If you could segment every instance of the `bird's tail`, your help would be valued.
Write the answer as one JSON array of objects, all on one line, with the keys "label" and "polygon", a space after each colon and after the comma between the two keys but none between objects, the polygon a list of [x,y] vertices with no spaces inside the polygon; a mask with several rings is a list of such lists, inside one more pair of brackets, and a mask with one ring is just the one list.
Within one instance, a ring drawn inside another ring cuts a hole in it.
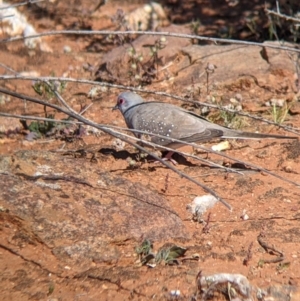
[{"label": "bird's tail", "polygon": [[271,134],[254,133],[250,132],[234,131],[228,130],[230,131],[224,131],[224,136],[223,134],[222,138],[245,139],[299,139],[299,137],[295,136],[287,136]]}]

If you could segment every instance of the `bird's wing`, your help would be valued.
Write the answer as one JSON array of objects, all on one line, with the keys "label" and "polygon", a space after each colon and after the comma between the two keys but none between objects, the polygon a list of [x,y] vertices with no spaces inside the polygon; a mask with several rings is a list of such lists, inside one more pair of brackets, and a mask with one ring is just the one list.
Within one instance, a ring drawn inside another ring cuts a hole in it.
[{"label": "bird's wing", "polygon": [[[206,141],[215,137],[219,137],[223,135],[222,130],[214,128],[208,121],[204,121],[196,115],[190,114],[188,112],[170,104],[155,102],[147,102],[136,106],[132,112],[130,119],[130,123],[132,124],[133,128],[151,133],[165,136],[170,139],[176,139],[191,142]],[[151,140],[155,143],[162,145],[175,145],[169,140],[160,138],[153,136]]]},{"label": "bird's wing", "polygon": [[222,127],[218,128],[216,127],[208,121],[198,115],[192,114],[188,111],[175,107],[177,109],[172,111],[172,119],[177,120],[181,120],[177,123],[177,127],[174,130],[172,134],[179,139],[188,142],[204,142],[217,137],[221,137],[223,134]]}]

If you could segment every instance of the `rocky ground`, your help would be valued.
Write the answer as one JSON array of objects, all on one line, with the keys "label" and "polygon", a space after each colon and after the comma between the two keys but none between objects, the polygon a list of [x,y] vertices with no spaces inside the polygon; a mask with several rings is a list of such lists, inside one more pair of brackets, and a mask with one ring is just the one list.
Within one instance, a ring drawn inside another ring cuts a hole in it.
[{"label": "rocky ground", "polygon": [[[179,150],[210,160],[223,166],[238,169],[242,173],[229,173],[189,157],[176,154],[177,168],[212,189],[234,208],[231,212],[219,202],[196,219],[187,208],[194,198],[208,193],[200,187],[152,160],[139,157],[135,148],[101,132],[56,126],[50,131],[25,129],[17,118],[0,117],[0,278],[1,300],[228,300],[300,300],[300,234],[299,216],[300,204],[299,176],[300,164],[300,140],[232,141],[223,153],[239,160],[250,162],[275,174],[279,178],[241,163],[187,146]],[[119,36],[73,34],[48,36],[34,49],[30,49],[21,41],[0,44],[1,75],[21,74],[29,79],[1,79],[0,88],[59,104],[43,84],[37,83],[33,78],[53,76],[110,83],[99,87],[95,83],[67,82],[61,87],[61,95],[77,113],[91,103],[84,116],[98,123],[126,127],[121,114],[111,110],[121,89],[112,85],[122,85],[174,94],[185,99],[233,108],[272,121],[280,122],[282,127],[234,114],[149,93],[139,93],[147,100],[155,99],[180,105],[215,122],[248,131],[299,136],[300,118],[299,88],[296,75],[297,55],[274,48],[215,43],[178,38],[142,35],[131,37],[131,43]],[[116,30],[136,26],[155,27],[159,31],[251,40],[265,41],[268,18],[263,16],[264,2],[256,1],[251,7],[247,1],[235,4],[231,1],[165,1],[150,21],[143,14],[140,23],[132,11],[143,6],[141,2],[112,1],[99,6],[92,1],[43,2],[18,8],[38,32],[54,30]],[[0,113],[42,116],[53,114],[58,120],[67,116],[27,101],[0,93]],[[201,293],[205,277],[221,273],[240,274],[246,277],[240,285],[233,283],[242,276],[233,276],[233,281],[209,287],[206,295]],[[152,243],[151,252],[162,259],[154,265],[145,254]],[[158,48],[157,57],[149,55],[154,46]],[[287,127],[294,127],[299,134],[286,131]],[[255,23],[255,31],[249,27],[249,19]],[[246,293],[240,290],[252,286],[252,292]],[[213,141],[204,145],[209,148],[219,142]],[[277,42],[264,42],[276,46]]]}]

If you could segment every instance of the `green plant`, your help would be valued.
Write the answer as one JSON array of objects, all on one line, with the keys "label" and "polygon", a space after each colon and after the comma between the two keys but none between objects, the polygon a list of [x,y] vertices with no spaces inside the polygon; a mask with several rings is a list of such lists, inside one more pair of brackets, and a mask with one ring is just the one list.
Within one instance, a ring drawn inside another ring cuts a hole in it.
[{"label": "green plant", "polygon": [[181,247],[171,244],[165,244],[156,254],[152,251],[153,247],[153,245],[151,241],[147,239],[145,239],[140,246],[136,247],[135,250],[136,252],[139,256],[140,263],[143,265],[149,265],[153,267],[158,263],[163,263],[167,265],[178,264],[178,262],[177,258],[183,256],[187,250],[186,248]]},{"label": "green plant", "polygon": [[48,290],[47,296],[49,296],[53,293],[55,288],[54,283],[51,282],[49,285]]},{"label": "green plant", "polygon": [[131,46],[128,50],[128,54],[129,58],[128,62],[129,66],[129,76],[134,78],[135,81],[141,82],[141,78],[143,67],[142,63],[143,59],[144,59],[142,54],[137,53],[137,52],[133,45],[131,45]]},{"label": "green plant", "polygon": [[61,94],[64,90],[66,87],[66,83],[62,81],[49,81],[49,84],[43,81],[36,81],[32,86],[35,92],[39,95],[48,99],[51,99],[55,97],[54,91],[56,91]]},{"label": "green plant", "polygon": [[[36,133],[37,137],[42,137],[40,136],[44,135],[50,131],[55,127],[55,122],[49,121],[32,121],[28,126],[28,131],[29,129],[31,133],[32,132]],[[54,119],[54,114],[51,114],[47,115],[46,113],[45,117],[50,119]]]},{"label": "green plant", "polygon": [[178,264],[177,258],[183,256],[187,250],[188,249],[184,248],[174,245],[172,245],[172,246],[164,248],[161,249],[156,255],[155,259],[157,263],[163,262],[168,265],[177,264]]},{"label": "green plant", "polygon": [[162,37],[158,39],[152,44],[147,44],[142,46],[145,48],[149,48],[149,59],[146,61],[141,53],[138,53],[136,49],[132,43],[130,48],[128,49],[129,61],[128,59],[129,69],[129,75],[132,80],[138,83],[138,85],[142,85],[151,84],[154,78],[157,78],[158,67],[163,65],[161,57],[159,55],[160,50],[166,47],[166,37]]},{"label": "green plant", "polygon": [[198,35],[199,33],[199,29],[201,25],[201,22],[198,18],[197,20],[193,20],[190,24],[191,34],[194,35]]},{"label": "green plant", "polygon": [[[26,137],[27,140],[31,140],[40,138],[44,136],[53,136],[69,140],[74,137],[79,136],[84,132],[83,127],[76,125],[68,123],[62,123],[55,121],[55,114],[48,114],[46,104],[44,107],[44,118],[49,119],[42,121],[33,121],[29,124],[27,124],[27,121],[22,119],[20,121],[24,129],[29,131]],[[48,82],[44,81],[36,81],[32,86],[35,92],[40,96],[49,100],[56,97],[55,92],[58,92],[60,94],[64,91],[66,87],[66,83],[62,81],[57,81],[53,80]],[[62,120],[71,121],[71,118],[62,119]],[[53,119],[53,121],[50,120]]]},{"label": "green plant", "polygon": [[221,120],[222,125],[223,125],[236,129],[240,129],[247,125],[244,118],[234,112],[225,111],[220,109],[219,111],[215,113],[210,116],[209,120],[215,123],[219,123]]},{"label": "green plant", "polygon": [[285,100],[282,107],[279,107],[274,103],[271,108],[270,113],[272,116],[274,122],[280,124],[282,124],[285,120],[289,111],[293,104],[293,102],[292,102],[288,104],[287,103]]}]

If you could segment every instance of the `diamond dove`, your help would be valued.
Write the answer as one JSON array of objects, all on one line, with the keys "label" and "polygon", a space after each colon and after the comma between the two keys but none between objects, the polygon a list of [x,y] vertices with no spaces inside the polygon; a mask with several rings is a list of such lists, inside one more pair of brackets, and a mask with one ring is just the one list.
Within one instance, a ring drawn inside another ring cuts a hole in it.
[{"label": "diamond dove", "polygon": [[[163,146],[176,149],[184,145],[184,142],[206,142],[215,138],[255,139],[263,139],[267,138],[282,139],[297,139],[298,137],[247,132],[235,130],[215,124],[198,115],[191,112],[170,104],[156,101],[145,102],[143,98],[137,94],[128,91],[120,94],[117,99],[117,103],[113,110],[120,109],[128,128],[146,132],[150,134],[165,136],[165,138],[154,136],[151,137],[151,142]],[[169,152],[164,159],[171,159],[173,152]],[[172,141],[172,139],[182,140],[183,143]],[[133,133],[139,138],[143,135],[139,133]]]}]

